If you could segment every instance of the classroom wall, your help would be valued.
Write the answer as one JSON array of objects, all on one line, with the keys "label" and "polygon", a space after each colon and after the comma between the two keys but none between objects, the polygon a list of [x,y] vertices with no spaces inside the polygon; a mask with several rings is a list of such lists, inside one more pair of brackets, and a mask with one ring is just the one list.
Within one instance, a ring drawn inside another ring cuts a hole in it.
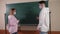
[{"label": "classroom wall", "polygon": [[6,11],[5,8],[6,10],[5,6],[4,1],[0,0],[0,29],[5,29],[5,23],[4,19],[5,21],[4,16],[4,12]]},{"label": "classroom wall", "polygon": [[[60,12],[60,0],[49,0],[49,6],[51,13],[51,30],[54,31],[60,31],[60,14],[59,16]],[[41,0],[6,0],[4,1],[0,0],[0,29],[5,29],[5,23],[4,18],[4,14],[6,10],[5,4],[15,3],[28,2],[39,1]]]},{"label": "classroom wall", "polygon": [[20,3],[29,2],[40,1],[42,0],[6,0],[7,5],[8,4],[15,3]]},{"label": "classroom wall", "polygon": [[51,30],[54,31],[60,31],[60,0],[50,0],[49,2],[49,6],[51,13]]}]

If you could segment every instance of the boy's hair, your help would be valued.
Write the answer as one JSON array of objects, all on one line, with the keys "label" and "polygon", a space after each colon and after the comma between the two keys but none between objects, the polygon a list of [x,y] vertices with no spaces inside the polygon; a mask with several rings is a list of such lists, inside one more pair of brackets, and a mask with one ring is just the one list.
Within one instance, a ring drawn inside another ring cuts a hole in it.
[{"label": "boy's hair", "polygon": [[44,3],[45,5],[45,1],[40,1],[39,4],[43,4]]},{"label": "boy's hair", "polygon": [[11,8],[12,11],[17,10],[15,8]]}]

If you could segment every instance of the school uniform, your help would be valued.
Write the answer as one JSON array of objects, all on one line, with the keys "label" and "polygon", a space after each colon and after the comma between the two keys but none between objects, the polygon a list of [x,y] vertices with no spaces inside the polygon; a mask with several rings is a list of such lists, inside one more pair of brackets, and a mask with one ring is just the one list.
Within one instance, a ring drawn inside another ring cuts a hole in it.
[{"label": "school uniform", "polygon": [[15,33],[16,34],[18,30],[18,22],[19,22],[14,15],[9,15],[8,18],[7,30],[12,34]]},{"label": "school uniform", "polygon": [[42,31],[39,33],[43,34],[43,33],[47,34],[47,33],[49,30],[49,8],[45,7],[41,10],[41,11],[39,15],[39,23],[37,27],[38,30],[39,28],[39,31]]}]

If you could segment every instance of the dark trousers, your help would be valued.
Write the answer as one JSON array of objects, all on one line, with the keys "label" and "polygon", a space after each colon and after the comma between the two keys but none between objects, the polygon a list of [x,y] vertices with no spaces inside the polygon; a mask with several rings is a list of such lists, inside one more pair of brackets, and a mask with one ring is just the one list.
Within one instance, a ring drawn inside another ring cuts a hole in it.
[{"label": "dark trousers", "polygon": [[18,34],[16,31],[15,33],[11,33],[14,34]]},{"label": "dark trousers", "polygon": [[40,32],[40,34],[48,34],[48,32]]}]

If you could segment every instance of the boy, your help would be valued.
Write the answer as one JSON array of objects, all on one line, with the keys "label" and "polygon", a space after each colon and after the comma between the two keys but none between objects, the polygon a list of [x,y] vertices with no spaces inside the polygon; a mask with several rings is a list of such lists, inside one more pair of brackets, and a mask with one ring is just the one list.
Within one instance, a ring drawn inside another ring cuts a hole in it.
[{"label": "boy", "polygon": [[49,7],[48,9],[45,5],[45,1],[40,1],[39,3],[39,7],[41,10],[40,14],[39,15],[39,23],[37,29],[40,30],[40,34],[48,34],[49,28]]}]

